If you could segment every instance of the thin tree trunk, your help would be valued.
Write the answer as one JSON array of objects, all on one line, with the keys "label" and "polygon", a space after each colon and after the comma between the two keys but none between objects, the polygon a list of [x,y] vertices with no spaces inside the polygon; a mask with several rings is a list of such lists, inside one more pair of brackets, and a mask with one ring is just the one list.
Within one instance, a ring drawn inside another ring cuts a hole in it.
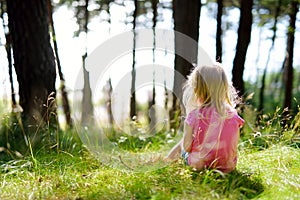
[{"label": "thin tree trunk", "polygon": [[278,17],[279,16],[282,2],[282,0],[279,0],[278,2],[274,16],[273,34],[272,39],[271,38],[272,43],[268,53],[268,55],[266,63],[263,74],[262,79],[261,88],[259,98],[259,106],[258,111],[261,112],[263,111],[264,103],[264,97],[265,81],[267,73],[267,70],[270,59],[271,53],[274,48],[274,47],[276,36],[277,27]]},{"label": "thin tree trunk", "polygon": [[113,89],[112,86],[111,79],[109,76],[109,81],[108,79],[107,84],[105,89],[106,89],[105,91],[107,95],[107,101],[106,105],[108,114],[108,118],[110,126],[113,127],[114,122],[113,119],[112,106],[111,108],[112,104],[112,93]]},{"label": "thin tree trunk", "polygon": [[[260,77],[259,76],[259,63],[258,65],[260,58],[260,53],[261,43],[262,39],[263,27],[257,27],[259,28],[258,41],[257,50],[257,54],[255,62],[256,70],[256,76],[255,89],[258,89],[259,81]],[[260,5],[258,5],[260,4],[256,5],[256,12],[259,13],[260,11]]]},{"label": "thin tree trunk", "polygon": [[296,16],[299,8],[299,2],[296,0],[292,0],[290,3],[289,8],[290,6],[290,11],[289,15],[290,19],[287,36],[288,34],[287,40],[286,57],[286,61],[284,67],[285,90],[285,93],[284,108],[292,109],[292,104],[291,99],[292,99],[293,79],[293,66],[294,46],[295,35],[296,25]]},{"label": "thin tree trunk", "polygon": [[[83,66],[84,84],[83,92],[82,107],[82,115],[81,122],[83,126],[89,125],[93,124],[94,120],[93,119],[93,110],[92,97],[92,93],[90,85],[89,73],[86,69],[85,67],[85,63],[87,55],[87,46],[85,54],[82,57]],[[85,19],[84,30],[87,38],[88,31],[89,13],[88,9],[89,1],[90,0],[85,0]]]},{"label": "thin tree trunk", "polygon": [[52,35],[52,38],[56,60],[58,71],[59,76],[61,84],[60,87],[62,98],[63,108],[66,120],[66,123],[69,128],[73,127],[72,126],[72,123],[70,107],[68,99],[68,95],[66,90],[65,87],[65,83],[64,74],[63,76],[61,65],[59,56],[55,30],[54,25],[53,16],[53,9],[52,5],[51,0],[48,0],[49,18]]},{"label": "thin tree trunk", "polygon": [[8,64],[9,74],[9,78],[11,86],[11,91],[12,105],[13,109],[16,108],[17,105],[15,95],[14,84],[12,70],[13,65],[12,64],[12,59],[11,42],[11,38],[10,33],[6,34],[5,33],[6,43],[5,47],[7,54]]},{"label": "thin tree trunk", "polygon": [[[110,7],[110,3],[115,1],[113,0],[104,0],[100,1],[99,3],[101,7],[102,6],[104,5],[105,6],[107,6],[107,11],[106,9],[108,16],[108,17],[107,21],[109,25],[108,31],[109,35],[111,31],[111,18]],[[101,6],[101,2],[102,2],[102,5]]]},{"label": "thin tree trunk", "polygon": [[111,31],[111,19],[110,6],[110,2],[112,1],[113,3],[113,0],[109,0],[107,2],[107,8],[108,6],[107,11],[109,18],[108,16],[109,29],[108,31],[110,35]]},{"label": "thin tree trunk", "polygon": [[9,77],[11,87],[11,91],[12,107],[14,111],[17,106],[17,102],[16,101],[14,87],[13,83],[12,66],[13,68],[12,62],[11,39],[11,35],[9,30],[8,29],[8,24],[5,22],[4,17],[4,12],[5,14],[4,7],[4,2],[2,2],[1,5],[1,17],[3,21],[2,20],[3,25],[3,29],[5,33],[5,37],[6,41],[5,48],[6,50],[8,63]]},{"label": "thin tree trunk", "polygon": [[236,48],[236,52],[233,63],[232,76],[233,85],[239,92],[239,94],[241,97],[244,93],[244,84],[243,80],[244,66],[245,63],[248,46],[250,42],[251,36],[252,16],[252,12],[253,0],[241,0],[240,3],[241,3],[240,14],[240,19],[238,31],[238,39]]},{"label": "thin tree trunk", "polygon": [[86,55],[84,55],[82,56],[83,66],[84,84],[83,92],[82,107],[82,115],[81,122],[83,126],[92,125],[94,121],[93,116],[93,111],[92,98],[92,94],[89,79],[89,73],[86,69],[85,65]]},{"label": "thin tree trunk", "polygon": [[218,7],[217,16],[217,23],[216,40],[216,60],[221,63],[222,61],[222,23],[223,7],[223,0],[217,0]]},{"label": "thin tree trunk", "polygon": [[263,27],[260,27],[258,39],[257,54],[257,55],[255,62],[256,70],[257,75],[256,73],[256,79],[255,88],[258,88],[259,78],[259,65],[258,65],[260,58],[260,51],[262,36],[263,31]]},{"label": "thin tree trunk", "polygon": [[134,0],[135,9],[133,15],[133,47],[132,56],[133,54],[132,61],[132,73],[131,90],[130,95],[131,93],[130,104],[130,118],[132,119],[135,117],[137,117],[136,108],[136,93],[135,89],[136,73],[135,65],[136,63],[135,57],[136,45],[136,21],[138,9],[138,0]]},{"label": "thin tree trunk", "polygon": [[276,100],[278,100],[277,103],[282,101],[284,100],[280,98],[284,92],[284,88],[283,87],[279,87],[280,81],[280,77],[282,77],[282,81],[281,83],[285,82],[284,81],[283,79],[284,79],[282,75],[284,72],[284,66],[286,61],[286,57],[283,62],[280,70],[276,76],[275,74],[274,82],[274,86],[275,84],[274,90],[273,90],[269,93],[271,93],[271,98],[275,100],[276,96],[279,96],[279,99]]},{"label": "thin tree trunk", "polygon": [[[154,106],[156,102],[156,98],[155,81],[155,71],[153,71],[153,76],[152,93],[151,100],[148,107],[149,107],[149,112],[151,108],[152,110],[151,115],[147,115],[151,118],[149,118],[150,126],[150,130],[154,133],[156,132],[155,128],[156,122],[156,111],[153,107],[153,104]],[[157,7],[158,1],[156,0],[151,0],[152,9],[153,15],[152,21],[153,39],[153,46],[152,51],[153,61],[153,65],[155,65],[155,58],[156,40],[156,34],[155,30],[157,21]]]}]

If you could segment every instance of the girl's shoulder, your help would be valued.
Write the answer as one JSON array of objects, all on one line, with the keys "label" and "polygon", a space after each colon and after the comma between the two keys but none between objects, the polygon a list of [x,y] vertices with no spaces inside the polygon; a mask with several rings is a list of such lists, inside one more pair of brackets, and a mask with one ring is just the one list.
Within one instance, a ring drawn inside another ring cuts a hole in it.
[{"label": "girl's shoulder", "polygon": [[200,109],[195,109],[191,111],[190,111],[187,116],[187,118],[194,118],[198,116],[199,110]]},{"label": "girl's shoulder", "polygon": [[189,116],[199,118],[197,119],[203,118],[203,117],[208,115],[211,114],[211,109],[204,107],[199,107],[201,108],[197,108],[191,111],[188,115]]},{"label": "girl's shoulder", "polygon": [[200,109],[198,108],[196,109],[195,109],[189,112],[186,117],[185,122],[190,125],[193,126],[197,121],[198,120],[200,119]]},{"label": "girl's shoulder", "polygon": [[238,113],[236,109],[230,109],[228,112],[228,117],[229,119],[237,121],[240,126],[242,126],[244,124],[244,120]]},{"label": "girl's shoulder", "polygon": [[196,109],[195,109],[188,113],[187,118],[201,119],[205,119],[213,117],[222,118],[224,117],[228,119],[233,119],[231,118],[242,120],[243,122],[243,119],[239,115],[236,109],[232,108],[227,108],[225,114],[225,116],[221,116],[217,111],[216,108],[212,107],[201,107]]}]

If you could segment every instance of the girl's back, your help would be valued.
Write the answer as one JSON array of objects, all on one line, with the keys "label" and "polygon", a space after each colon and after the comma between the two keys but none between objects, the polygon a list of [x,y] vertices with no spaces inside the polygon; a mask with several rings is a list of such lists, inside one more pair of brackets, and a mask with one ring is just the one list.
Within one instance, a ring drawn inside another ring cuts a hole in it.
[{"label": "girl's back", "polygon": [[235,168],[237,159],[237,148],[239,136],[239,128],[243,125],[244,121],[243,119],[239,117],[235,110],[228,110],[226,118],[220,116],[216,111],[216,109],[203,107],[205,108],[197,109],[193,110],[188,116],[185,122],[192,127],[193,131],[193,140],[190,155],[188,161],[191,166],[198,168],[217,168],[225,172],[230,171]]}]

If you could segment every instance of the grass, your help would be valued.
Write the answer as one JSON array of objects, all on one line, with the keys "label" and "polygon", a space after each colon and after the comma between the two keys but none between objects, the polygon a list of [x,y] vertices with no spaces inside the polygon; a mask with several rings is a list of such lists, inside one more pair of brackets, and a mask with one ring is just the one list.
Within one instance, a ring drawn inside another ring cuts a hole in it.
[{"label": "grass", "polygon": [[[205,170],[197,172],[184,165],[181,160],[170,163],[161,162],[160,156],[166,155],[172,144],[176,142],[175,138],[163,131],[152,137],[138,137],[115,132],[110,140],[116,150],[116,154],[93,154],[80,146],[78,139],[71,131],[65,132],[58,140],[62,143],[53,150],[45,149],[34,151],[28,156],[8,161],[0,161],[0,199],[6,200],[15,199],[141,199],[249,199],[300,199],[300,162],[299,133],[300,111],[289,127],[280,128],[280,113],[277,109],[277,114],[264,119],[260,125],[255,127],[249,118],[243,130],[239,150],[239,158],[236,170],[227,175],[215,170]],[[103,140],[89,135],[92,139],[91,144],[105,150]],[[94,130],[86,130],[91,135]],[[256,116],[252,112],[246,111],[250,114]]]},{"label": "grass", "polygon": [[239,161],[236,171],[225,175],[216,171],[210,170],[196,172],[183,165],[181,161],[170,163],[160,168],[153,170],[137,171],[133,171],[124,166],[116,168],[100,162],[89,154],[85,154],[73,156],[64,152],[59,153],[41,154],[36,155],[34,160],[30,157],[18,160],[14,160],[7,162],[2,162],[0,168],[1,179],[0,186],[0,199],[249,199],[253,198],[260,199],[300,199],[300,150],[283,145],[277,144],[268,149],[260,151],[248,152],[240,151]]}]

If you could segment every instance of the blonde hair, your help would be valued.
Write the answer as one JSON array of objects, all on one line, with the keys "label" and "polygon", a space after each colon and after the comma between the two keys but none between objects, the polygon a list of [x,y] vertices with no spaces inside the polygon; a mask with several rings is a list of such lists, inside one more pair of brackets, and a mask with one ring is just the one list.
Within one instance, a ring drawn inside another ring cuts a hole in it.
[{"label": "blonde hair", "polygon": [[203,107],[214,107],[221,116],[226,117],[228,108],[231,109],[235,108],[236,105],[239,100],[237,93],[233,86],[229,83],[225,72],[220,63],[217,63],[211,66],[196,66],[188,77],[187,83],[184,87],[183,98],[183,103],[186,109],[187,114],[191,111],[196,108]]}]

